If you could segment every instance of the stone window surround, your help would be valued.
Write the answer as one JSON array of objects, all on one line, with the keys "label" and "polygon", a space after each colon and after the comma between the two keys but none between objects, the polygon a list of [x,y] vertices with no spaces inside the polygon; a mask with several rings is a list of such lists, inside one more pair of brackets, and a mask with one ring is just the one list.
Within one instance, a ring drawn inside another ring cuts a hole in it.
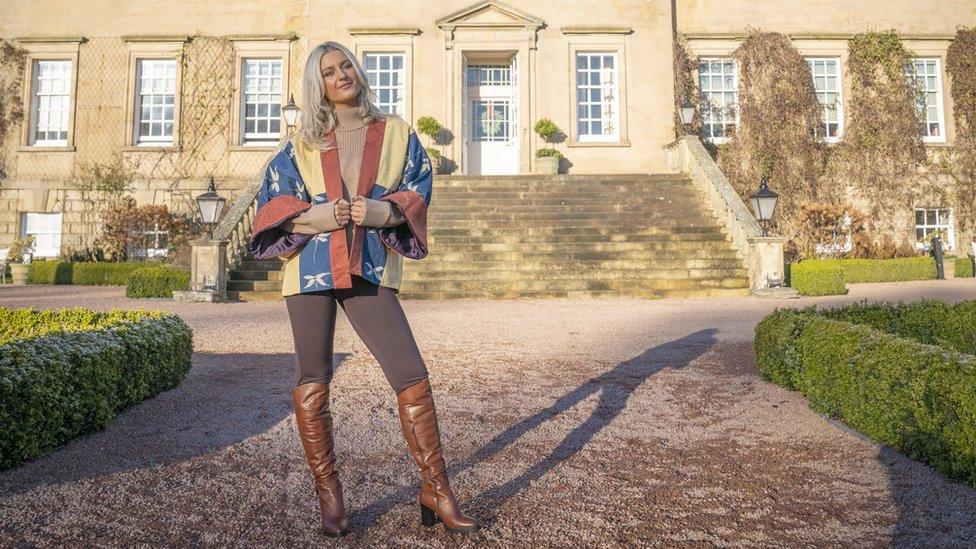
[{"label": "stone window surround", "polygon": [[[233,41],[235,52],[233,81],[237,90],[232,96],[230,139],[228,146],[229,150],[234,151],[277,150],[278,144],[244,144],[243,131],[243,72],[245,59],[280,59],[282,64],[282,108],[287,103],[292,93],[290,71],[291,42],[297,38],[293,35],[271,35],[269,36],[243,36],[227,37]],[[288,129],[282,119],[281,128],[283,138]]]},{"label": "stone window surround", "polygon": [[[26,123],[22,123],[17,152],[72,152],[76,150],[74,136],[77,94],[79,48],[86,38],[78,36],[63,36],[59,37],[20,37],[15,39],[17,43],[28,51],[23,69],[22,106]],[[33,90],[33,69],[35,62],[41,60],[68,60],[71,64],[71,74],[68,125],[67,142],[65,146],[41,146],[29,144],[30,129],[34,122],[31,107]]]},{"label": "stone window surround", "polygon": [[[181,146],[181,120],[183,47],[189,38],[183,35],[177,36],[122,36],[128,51],[126,74],[126,94],[122,144],[122,151],[179,151]],[[143,59],[173,59],[176,64],[173,131],[173,143],[148,144],[138,145],[136,134],[136,96],[138,92],[138,62]]]},{"label": "stone window surround", "polygon": [[[569,111],[567,120],[571,121],[566,143],[567,147],[630,147],[628,127],[627,62],[627,36],[633,32],[629,27],[612,28],[592,27],[566,27],[561,29],[567,38],[568,48],[567,66],[569,75],[569,89],[567,107]],[[618,95],[617,102],[619,124],[618,133],[619,139],[612,141],[579,141],[576,100],[577,95],[576,82],[576,54],[589,52],[598,52],[615,53],[618,80],[616,86]]]},{"label": "stone window surround", "polygon": [[404,57],[404,112],[400,116],[410,124],[414,111],[414,46],[415,38],[421,31],[416,27],[355,27],[348,30],[355,40],[354,54],[362,65],[365,53],[401,53]]}]

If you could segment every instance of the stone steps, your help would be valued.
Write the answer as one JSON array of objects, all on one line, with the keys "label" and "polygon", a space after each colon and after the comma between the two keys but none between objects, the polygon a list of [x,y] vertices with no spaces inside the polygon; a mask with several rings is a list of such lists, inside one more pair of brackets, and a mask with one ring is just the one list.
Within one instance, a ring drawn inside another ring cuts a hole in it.
[{"label": "stone steps", "polygon": [[[715,217],[704,210],[697,193],[687,178],[668,174],[587,175],[565,174],[554,176],[536,174],[524,176],[439,176],[428,215],[429,255],[422,261],[405,260],[400,297],[407,299],[597,298],[610,297],[654,298],[692,296],[742,295],[748,292],[748,274],[739,255]],[[231,299],[249,300],[280,299],[281,261],[245,260],[230,276],[227,293]]]}]

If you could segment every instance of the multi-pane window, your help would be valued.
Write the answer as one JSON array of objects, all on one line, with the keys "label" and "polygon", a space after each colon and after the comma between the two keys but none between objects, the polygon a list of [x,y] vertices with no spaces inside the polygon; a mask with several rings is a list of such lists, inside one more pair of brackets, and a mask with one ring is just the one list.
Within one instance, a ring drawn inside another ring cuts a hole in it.
[{"label": "multi-pane window", "polygon": [[466,73],[466,86],[507,86],[512,84],[512,74],[510,66],[492,65],[468,65]]},{"label": "multi-pane window", "polygon": [[136,145],[165,145],[173,143],[174,125],[174,110],[176,87],[176,59],[139,59],[137,65],[136,128],[135,141]]},{"label": "multi-pane window", "polygon": [[809,58],[807,62],[811,71],[817,97],[823,109],[824,136],[827,141],[837,141],[843,134],[843,114],[841,90],[840,65],[839,59],[833,58]]},{"label": "multi-pane window", "polygon": [[389,113],[405,116],[405,53],[364,53],[363,65],[371,88],[375,95],[377,106]]},{"label": "multi-pane window", "polygon": [[576,57],[576,96],[577,132],[579,141],[612,141],[619,140],[619,101],[617,52],[577,52]]},{"label": "multi-pane window", "polygon": [[704,103],[701,107],[703,120],[702,133],[704,137],[714,142],[721,142],[727,139],[733,133],[738,120],[737,95],[738,87],[736,66],[732,59],[723,58],[702,59],[699,64],[699,85]]},{"label": "multi-pane window", "polygon": [[506,99],[494,100],[476,100],[472,102],[472,140],[477,141],[506,141],[510,135],[510,101]]},{"label": "multi-pane window", "polygon": [[917,107],[921,118],[924,124],[923,135],[923,141],[945,141],[944,122],[944,116],[942,108],[942,99],[940,69],[939,59],[934,58],[917,58],[905,63],[905,75],[918,87],[919,93]]},{"label": "multi-pane window", "polygon": [[278,142],[281,132],[282,59],[245,59],[243,69],[243,139],[244,143],[259,143]]},{"label": "multi-pane window", "polygon": [[67,146],[70,107],[71,85],[71,60],[38,60],[33,63],[30,139],[29,144],[39,146]]},{"label": "multi-pane window", "polygon": [[61,242],[62,213],[24,213],[22,222],[23,236],[34,236],[33,257],[56,257],[60,254]]},{"label": "multi-pane window", "polygon": [[945,208],[915,208],[915,226],[916,246],[920,249],[929,249],[931,245],[931,238],[936,235],[941,238],[945,249],[950,250],[954,249],[954,239],[952,215],[951,209]]}]

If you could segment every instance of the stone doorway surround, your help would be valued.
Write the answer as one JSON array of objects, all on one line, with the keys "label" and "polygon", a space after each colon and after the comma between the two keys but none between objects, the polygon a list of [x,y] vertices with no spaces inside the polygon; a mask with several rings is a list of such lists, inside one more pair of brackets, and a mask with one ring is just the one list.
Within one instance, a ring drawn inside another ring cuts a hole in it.
[{"label": "stone doorway surround", "polygon": [[456,133],[449,147],[448,156],[456,159],[458,166],[464,166],[466,154],[462,132],[464,127],[465,75],[465,52],[474,51],[482,52],[499,51],[514,52],[519,60],[516,78],[519,83],[519,88],[517,101],[519,108],[515,122],[518,132],[519,173],[532,173],[531,152],[535,144],[536,135],[532,131],[532,117],[536,111],[536,76],[538,32],[546,24],[543,20],[528,13],[495,0],[484,0],[435,20],[437,27],[444,31],[444,48],[447,87],[445,111],[448,117],[448,126]]}]

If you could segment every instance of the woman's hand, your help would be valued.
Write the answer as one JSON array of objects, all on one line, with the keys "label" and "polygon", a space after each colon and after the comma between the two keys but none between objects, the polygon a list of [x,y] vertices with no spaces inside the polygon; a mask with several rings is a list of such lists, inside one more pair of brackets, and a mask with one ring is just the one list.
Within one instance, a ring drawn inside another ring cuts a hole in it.
[{"label": "woman's hand", "polygon": [[336,230],[348,223],[350,218],[348,201],[340,198],[330,202],[314,205],[309,209],[282,226],[284,230],[295,233],[306,234],[318,234]]},{"label": "woman's hand", "polygon": [[372,199],[361,196],[356,196],[351,205],[351,220],[358,225],[370,227],[382,227],[386,225],[390,219],[391,215],[391,202]]}]

